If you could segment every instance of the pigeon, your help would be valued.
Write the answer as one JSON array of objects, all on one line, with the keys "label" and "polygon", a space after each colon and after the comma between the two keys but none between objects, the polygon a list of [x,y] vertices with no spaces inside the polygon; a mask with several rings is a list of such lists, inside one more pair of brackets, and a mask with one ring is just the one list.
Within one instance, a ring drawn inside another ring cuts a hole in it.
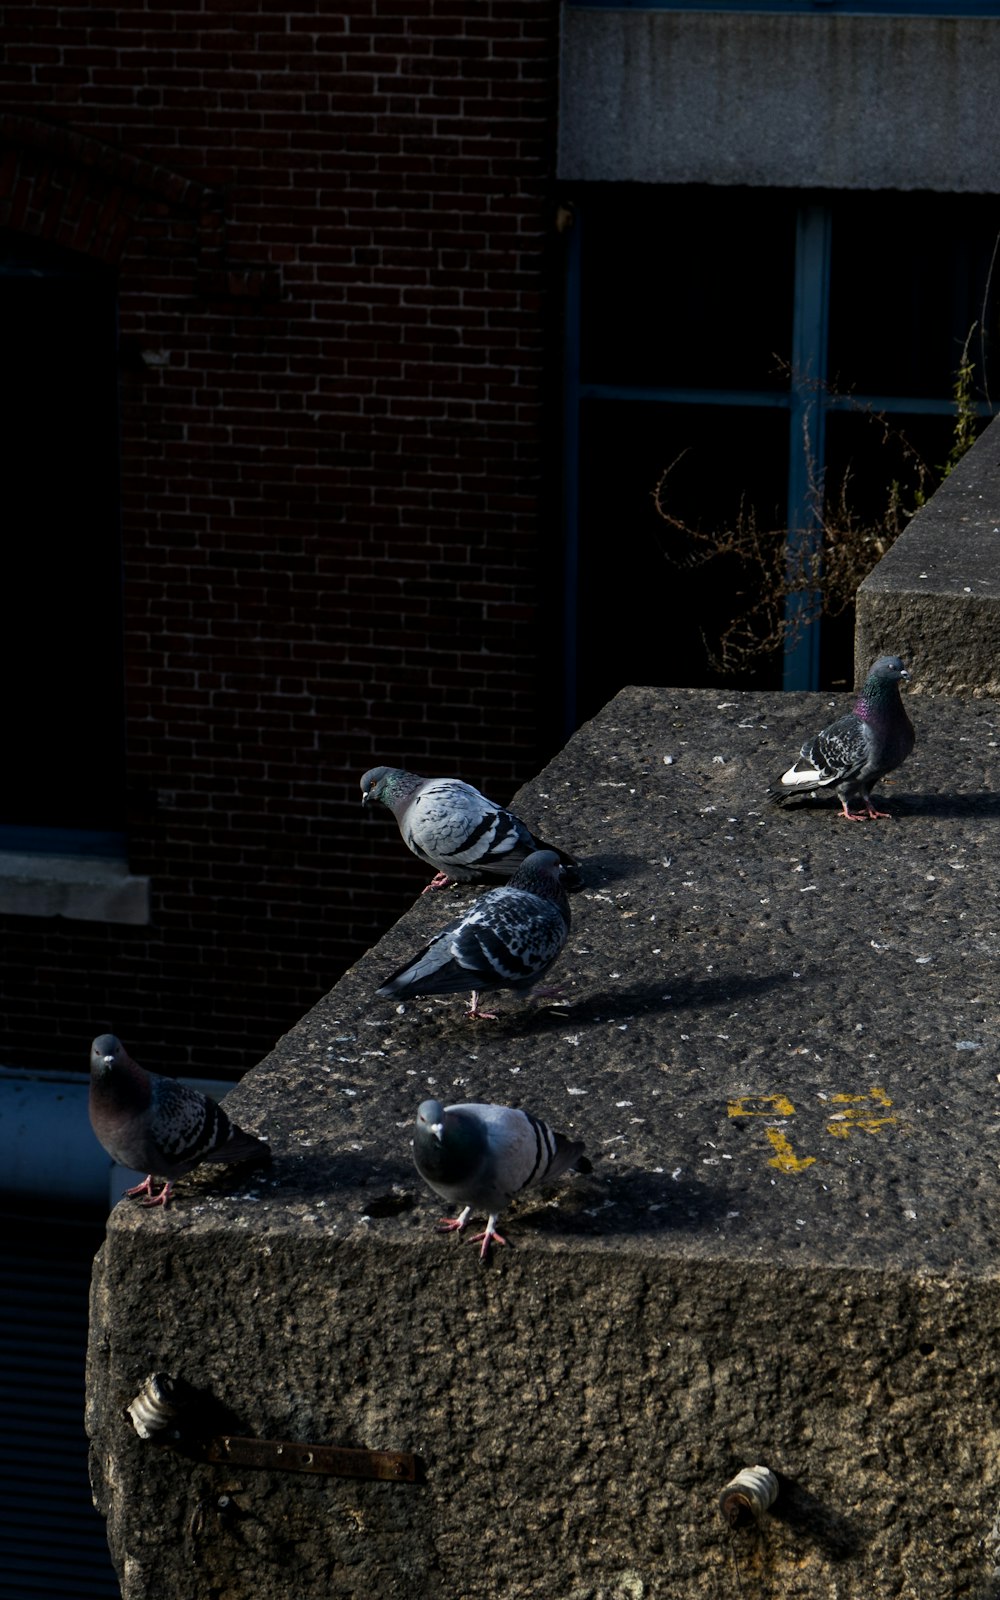
[{"label": "pigeon", "polygon": [[570,925],[570,907],[561,883],[563,869],[555,851],[545,850],[531,853],[506,885],[493,889],[474,901],[466,912],[439,932],[418,954],[384,982],[376,992],[377,999],[453,993],[472,988],[469,1017],[492,1020],[495,1014],[478,1010],[480,992],[504,987],[524,992],[538,982],[559,955],[567,939]]},{"label": "pigeon", "polygon": [[[213,1098],[171,1079],[145,1070],[130,1057],[118,1037],[106,1033],[93,1040],[90,1059],[89,1115],[95,1134],[106,1151],[123,1166],[149,1172],[143,1183],[126,1191],[128,1196],[147,1195],[144,1205],[168,1205],[173,1191],[173,1180],[203,1163],[237,1163],[253,1158],[261,1160],[271,1155],[267,1142],[233,1124]],[[153,1195],[153,1173],[166,1179],[160,1194]]]},{"label": "pigeon", "polygon": [[582,1141],[573,1141],[524,1110],[489,1104],[466,1103],[446,1108],[437,1100],[426,1100],[418,1109],[413,1147],[416,1168],[432,1190],[447,1203],[462,1207],[458,1217],[440,1219],[439,1227],[445,1231],[461,1231],[474,1211],[487,1214],[486,1230],[473,1236],[473,1242],[483,1241],[479,1259],[485,1259],[491,1244],[504,1245],[508,1242],[495,1231],[499,1214],[515,1195],[532,1185],[557,1178],[569,1169],[590,1170]]},{"label": "pigeon", "polygon": [[404,843],[421,860],[436,870],[436,876],[423,892],[472,879],[511,877],[530,854],[541,849],[554,850],[566,870],[565,886],[572,891],[582,886],[578,863],[572,856],[536,838],[518,817],[457,778],[427,778],[395,768],[378,766],[365,773],[361,780],[362,806],[376,800],[394,813]]},{"label": "pigeon", "polygon": [[850,820],[877,819],[892,815],[873,806],[869,790],[876,782],[903,763],[915,746],[915,733],[900,697],[898,684],[911,676],[900,657],[885,655],[875,660],[853,709],[802,745],[799,758],[767,792],[779,804],[797,796],[832,788],[841,801],[842,816]]}]

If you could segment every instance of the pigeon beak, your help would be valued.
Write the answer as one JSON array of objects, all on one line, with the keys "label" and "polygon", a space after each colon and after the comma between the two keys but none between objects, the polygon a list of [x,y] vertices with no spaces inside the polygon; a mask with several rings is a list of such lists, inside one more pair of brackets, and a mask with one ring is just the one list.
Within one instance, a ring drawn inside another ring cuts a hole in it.
[{"label": "pigeon beak", "polygon": [[442,1122],[438,1122],[430,1125],[430,1131],[437,1139],[440,1143],[443,1138],[444,1126]]},{"label": "pigeon beak", "polygon": [[902,679],[906,681],[910,681],[911,675],[910,671],[904,668],[901,671],[900,675]]}]

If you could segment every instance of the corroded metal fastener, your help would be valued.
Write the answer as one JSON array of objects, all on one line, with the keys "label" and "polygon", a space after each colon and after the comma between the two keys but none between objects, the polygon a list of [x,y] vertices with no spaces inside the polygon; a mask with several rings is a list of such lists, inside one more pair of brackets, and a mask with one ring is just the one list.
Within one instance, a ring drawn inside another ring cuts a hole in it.
[{"label": "corroded metal fastener", "polygon": [[[139,1437],[176,1448],[185,1455],[211,1463],[257,1469],[317,1473],[335,1476],[397,1482],[417,1482],[417,1457],[407,1452],[340,1447],[324,1443],[264,1439],[214,1431],[205,1426],[206,1405],[215,1412],[215,1429],[219,1427],[218,1409],[211,1397],[190,1388],[183,1380],[164,1373],[150,1374],[127,1409]],[[195,1420],[199,1412],[203,1421],[200,1429]]]},{"label": "corroded metal fastener", "polygon": [[179,1402],[177,1381],[166,1373],[153,1373],[143,1383],[138,1393],[127,1409],[136,1431],[141,1438],[148,1439],[170,1428],[176,1428],[178,1417],[182,1408]]},{"label": "corroded metal fastener", "polygon": [[208,1461],[252,1468],[319,1473],[338,1476],[413,1483],[416,1477],[416,1457],[406,1452],[384,1451],[224,1435],[208,1440],[205,1457]]},{"label": "corroded metal fastener", "polygon": [[775,1501],[779,1488],[777,1477],[765,1466],[756,1465],[741,1470],[723,1489],[719,1498],[719,1511],[732,1529],[743,1522],[761,1517]]}]

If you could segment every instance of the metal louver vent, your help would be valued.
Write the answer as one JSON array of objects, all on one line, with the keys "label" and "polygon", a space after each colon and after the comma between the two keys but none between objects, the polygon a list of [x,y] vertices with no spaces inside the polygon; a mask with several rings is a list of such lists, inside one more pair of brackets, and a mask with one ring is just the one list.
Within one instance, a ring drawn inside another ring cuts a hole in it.
[{"label": "metal louver vent", "polygon": [[89,1283],[92,1259],[103,1238],[103,1227],[37,1221],[9,1214],[0,1223],[0,1600],[118,1600],[120,1592],[107,1549],[104,1522],[92,1505],[87,1467],[87,1444],[83,1419]]}]

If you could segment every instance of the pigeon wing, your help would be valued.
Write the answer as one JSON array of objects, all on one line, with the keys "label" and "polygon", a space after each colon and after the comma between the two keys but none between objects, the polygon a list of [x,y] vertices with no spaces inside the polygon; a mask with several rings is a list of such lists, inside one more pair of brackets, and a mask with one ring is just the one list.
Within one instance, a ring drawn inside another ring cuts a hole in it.
[{"label": "pigeon wing", "polygon": [[783,774],[779,784],[772,789],[772,793],[801,791],[840,784],[856,778],[868,762],[870,750],[869,730],[854,714],[847,714],[803,744],[798,760]]},{"label": "pigeon wing", "polygon": [[381,997],[404,997],[411,994],[449,993],[468,988],[482,989],[528,987],[540,977],[560,952],[567,935],[566,923],[557,905],[525,891],[505,887],[489,892],[462,918],[445,928],[375,992]]},{"label": "pigeon wing", "polygon": [[810,763],[818,774],[817,784],[822,786],[838,783],[858,776],[868,762],[870,751],[870,738],[868,726],[853,714],[849,714],[824,729],[802,748],[801,758]]},{"label": "pigeon wing", "polygon": [[153,1096],[150,1109],[149,1133],[159,1159],[150,1160],[151,1170],[170,1176],[189,1170],[204,1162],[238,1161],[254,1154],[262,1154],[267,1147],[265,1142],[234,1125],[220,1106],[211,1098],[188,1086],[168,1078],[156,1077],[153,1081]]},{"label": "pigeon wing", "polygon": [[489,1105],[479,1108],[486,1123],[492,1161],[502,1176],[510,1196],[532,1185],[561,1176],[583,1154],[584,1144],[555,1131],[543,1120],[524,1110]]},{"label": "pigeon wing", "polygon": [[409,801],[400,823],[403,839],[412,852],[429,865],[454,877],[492,871],[507,875],[536,845],[528,829],[511,813],[493,803],[469,785],[454,779],[433,779],[420,786]]}]

